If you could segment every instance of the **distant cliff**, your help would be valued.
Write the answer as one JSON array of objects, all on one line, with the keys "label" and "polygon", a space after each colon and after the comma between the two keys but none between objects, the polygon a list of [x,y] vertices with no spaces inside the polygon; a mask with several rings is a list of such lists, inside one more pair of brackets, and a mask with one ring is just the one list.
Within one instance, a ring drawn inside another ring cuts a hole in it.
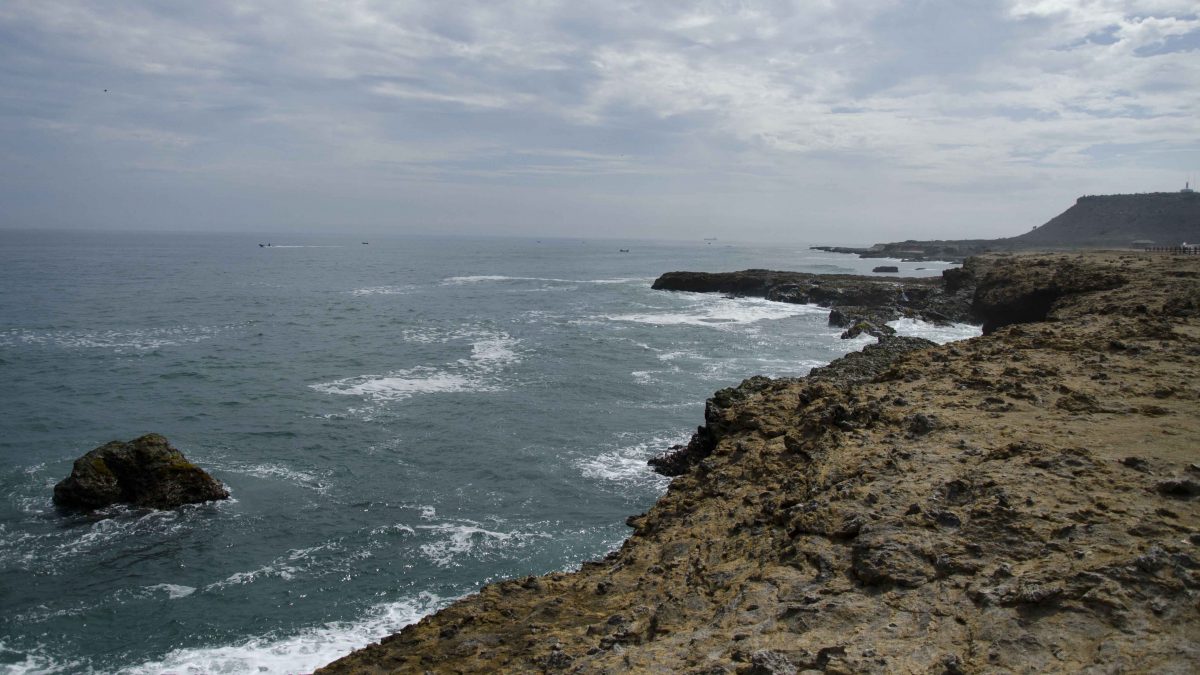
[{"label": "distant cliff", "polygon": [[815,249],[844,253],[855,253],[865,258],[898,258],[912,260],[932,259],[958,261],[970,256],[990,252],[1037,250],[1140,248],[1147,245],[1162,246],[1177,246],[1183,242],[1195,243],[1200,240],[1200,192],[1171,192],[1138,194],[1082,196],[1069,209],[1029,232],[1015,237],[992,239],[906,241],[878,244],[869,248],[822,246]]},{"label": "distant cliff", "polygon": [[1185,241],[1196,242],[1200,237],[1200,194],[1193,192],[1174,192],[1124,195],[1081,196],[1072,207],[1034,230],[1017,237],[998,240],[1012,244],[1014,248],[1064,247],[1097,248],[1131,247],[1134,241],[1151,241],[1160,246],[1175,246]]}]

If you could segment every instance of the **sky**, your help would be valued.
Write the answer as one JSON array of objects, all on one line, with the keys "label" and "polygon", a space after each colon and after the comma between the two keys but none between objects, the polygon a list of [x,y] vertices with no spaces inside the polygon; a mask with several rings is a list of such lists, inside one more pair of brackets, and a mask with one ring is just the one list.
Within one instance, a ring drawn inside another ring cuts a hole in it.
[{"label": "sky", "polygon": [[1200,176],[1200,7],[1192,0],[811,0],[806,2],[464,1],[289,0],[176,2],[165,0],[3,0],[0,4],[0,228],[69,228],[271,232],[322,231],[742,240],[850,244],[917,238],[969,238],[1019,235],[1069,207],[1079,195],[1177,190]]}]

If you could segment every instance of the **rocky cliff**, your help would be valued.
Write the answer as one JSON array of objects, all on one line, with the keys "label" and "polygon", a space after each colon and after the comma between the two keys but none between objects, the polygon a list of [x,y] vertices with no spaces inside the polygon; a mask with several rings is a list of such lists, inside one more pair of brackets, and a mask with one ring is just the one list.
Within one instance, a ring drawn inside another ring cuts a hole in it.
[{"label": "rocky cliff", "polygon": [[1158,246],[1176,246],[1185,241],[1195,243],[1200,237],[1200,193],[1190,192],[1083,196],[1064,212],[1033,230],[1019,236],[999,241],[1022,249],[1068,247],[1095,248],[1131,247],[1134,241],[1149,241]]},{"label": "rocky cliff", "polygon": [[968,265],[988,335],[944,346],[910,344],[864,351],[800,379],[753,378],[712,398],[694,442],[706,451],[680,467],[667,492],[649,512],[629,518],[633,533],[620,549],[578,571],[500,582],[320,671],[330,673],[429,672],[715,673],[884,672],[1195,672],[1200,669],[1200,383],[1200,258],[1091,254],[1020,256]]}]

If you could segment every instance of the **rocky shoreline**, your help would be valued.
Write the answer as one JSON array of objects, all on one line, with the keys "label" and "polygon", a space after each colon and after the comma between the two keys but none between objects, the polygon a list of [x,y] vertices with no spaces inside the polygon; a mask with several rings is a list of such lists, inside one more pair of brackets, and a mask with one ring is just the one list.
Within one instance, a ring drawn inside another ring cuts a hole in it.
[{"label": "rocky shoreline", "polygon": [[[753,378],[713,396],[688,454],[669,470],[677,476],[651,511],[628,519],[634,531],[620,549],[573,572],[499,582],[321,670],[327,673],[433,672],[714,673],[1085,671],[1185,673],[1200,670],[1200,383],[1200,259],[1095,252],[977,258],[938,283],[953,295],[971,286],[969,310],[987,327],[985,336],[943,346],[887,340],[798,379]],[[766,277],[775,273],[752,271],[719,282],[718,292],[794,294],[813,302],[813,279]]]},{"label": "rocky shoreline", "polygon": [[894,333],[885,323],[904,317],[915,318],[935,323],[974,323],[978,319],[972,307],[974,270],[949,269],[941,277],[891,278],[857,275],[827,275],[752,269],[737,272],[713,273],[680,271],[663,274],[652,285],[653,289],[692,292],[718,292],[740,297],[760,297],[775,301],[799,304],[810,304],[831,308],[829,322],[831,326],[849,328],[842,337],[849,338],[864,332],[878,336]]}]

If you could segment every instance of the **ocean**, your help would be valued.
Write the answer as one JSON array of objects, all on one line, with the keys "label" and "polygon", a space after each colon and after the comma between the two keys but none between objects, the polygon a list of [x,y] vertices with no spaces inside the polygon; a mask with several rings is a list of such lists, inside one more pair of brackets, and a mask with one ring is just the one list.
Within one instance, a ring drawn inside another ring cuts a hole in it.
[{"label": "ocean", "polygon": [[[878,263],[897,264],[906,275],[938,275],[946,264],[866,260],[789,245],[551,239],[0,231],[0,673],[304,673],[409,624],[491,581],[576,567],[617,547],[627,534],[626,517],[647,510],[668,484],[644,463],[674,443],[684,443],[701,420],[706,397],[751,375],[799,376],[873,339],[840,340],[820,307],[650,290],[654,277],[671,270],[728,271],[753,267],[828,273],[865,273]],[[230,500],[159,512],[117,507],[93,514],[61,513],[50,503],[53,485],[69,474],[72,460],[97,445],[158,432],[230,488]],[[900,332],[945,341],[978,334],[977,328],[903,321]]]}]

